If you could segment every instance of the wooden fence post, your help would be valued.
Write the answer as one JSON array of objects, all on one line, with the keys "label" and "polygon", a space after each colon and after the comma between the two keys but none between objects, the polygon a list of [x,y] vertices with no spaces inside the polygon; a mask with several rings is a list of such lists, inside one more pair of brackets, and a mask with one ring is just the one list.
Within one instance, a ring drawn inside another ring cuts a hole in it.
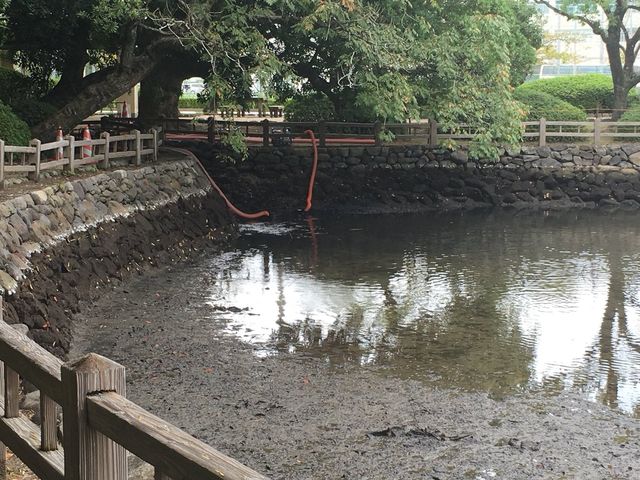
[{"label": "wooden fence post", "polygon": [[101,137],[105,140],[104,151],[103,168],[107,170],[110,166],[109,158],[110,142],[110,136],[109,132],[102,132]]},{"label": "wooden fence post", "polygon": [[[7,449],[4,443],[0,442],[0,480],[6,480],[6,473]],[[4,392],[5,388],[4,379],[4,362],[0,362],[0,391]],[[3,298],[4,297],[0,296],[0,322],[3,322]],[[2,147],[2,154],[4,154],[4,141],[0,140],[0,144]]]},{"label": "wooden fence post", "polygon": [[159,138],[158,131],[155,129],[151,129],[151,133],[153,136],[153,162],[157,162],[158,160],[158,142]]},{"label": "wooden fence post", "polygon": [[210,143],[214,143],[215,139],[215,118],[213,117],[209,117],[207,121],[207,134],[208,142]]},{"label": "wooden fence post", "polygon": [[75,159],[75,137],[69,134],[66,138],[69,143],[67,147],[67,152],[66,156],[69,162],[67,168],[70,173],[73,174],[75,169],[74,165]]},{"label": "wooden fence post", "polygon": [[323,148],[326,147],[327,126],[325,121],[323,120],[318,123],[319,143],[319,147]]},{"label": "wooden fence post", "polygon": [[429,124],[430,128],[429,133],[429,146],[432,147],[436,147],[438,144],[438,126],[437,122],[433,119],[429,119]]},{"label": "wooden fence post", "polygon": [[86,397],[92,393],[112,391],[125,396],[125,367],[97,354],[89,354],[76,361],[62,366],[61,374],[65,399],[63,406],[65,480],[127,480],[127,462],[125,449],[91,427],[87,414]]},{"label": "wooden fence post", "polygon": [[141,132],[138,130],[134,130],[135,140],[135,163],[137,166],[141,165],[142,161],[141,156],[141,137],[140,139]]},{"label": "wooden fence post", "polygon": [[594,144],[596,145],[600,145],[601,141],[601,137],[602,127],[601,120],[599,116],[595,116],[597,117],[594,120]]},{"label": "wooden fence post", "polygon": [[262,122],[263,126],[263,130],[262,134],[263,138],[263,146],[268,148],[269,144],[269,139],[270,135],[269,128],[269,121],[270,120],[266,119]]},{"label": "wooden fence post", "polygon": [[36,150],[34,154],[35,158],[35,171],[32,176],[32,180],[38,181],[40,176],[41,152],[41,141],[38,139],[34,139],[30,142],[30,146],[35,147]]},{"label": "wooden fence post", "polygon": [[381,146],[382,142],[380,135],[382,130],[382,126],[380,122],[376,121],[373,128],[374,142],[376,146]]},{"label": "wooden fence post", "polygon": [[546,144],[546,120],[544,117],[539,119],[539,146],[545,146]]},{"label": "wooden fence post", "polygon": [[0,189],[2,189],[6,188],[5,173],[4,171],[5,167],[5,144],[4,140],[0,140]]}]

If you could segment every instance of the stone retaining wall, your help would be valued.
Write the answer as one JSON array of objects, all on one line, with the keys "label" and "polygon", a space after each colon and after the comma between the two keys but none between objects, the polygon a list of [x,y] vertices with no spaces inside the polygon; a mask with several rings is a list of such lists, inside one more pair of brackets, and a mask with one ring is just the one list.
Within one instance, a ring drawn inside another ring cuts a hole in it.
[{"label": "stone retaining wall", "polygon": [[79,309],[80,300],[89,300],[104,286],[130,272],[140,271],[147,264],[186,256],[195,243],[220,240],[228,234],[231,220],[221,199],[211,192],[210,184],[192,160],[182,160],[131,170],[120,170],[65,182],[23,195],[0,203],[0,292],[5,295],[5,319],[10,323],[24,322],[30,329],[29,335],[50,350],[62,356],[68,349],[71,336],[70,316]]},{"label": "stone retaining wall", "polygon": [[[366,147],[333,147],[319,150],[319,168],[314,198],[314,209],[341,210],[360,212],[411,211],[502,206],[525,208],[621,207],[631,209],[640,208],[640,145],[600,146],[555,145],[546,147],[526,147],[517,151],[504,151],[499,160],[470,160],[465,150],[451,151],[420,146]],[[248,161],[221,171],[214,161],[214,153],[201,144],[197,150],[223,185],[244,208],[267,208],[275,211],[303,208],[311,162],[311,148],[252,148]]]}]

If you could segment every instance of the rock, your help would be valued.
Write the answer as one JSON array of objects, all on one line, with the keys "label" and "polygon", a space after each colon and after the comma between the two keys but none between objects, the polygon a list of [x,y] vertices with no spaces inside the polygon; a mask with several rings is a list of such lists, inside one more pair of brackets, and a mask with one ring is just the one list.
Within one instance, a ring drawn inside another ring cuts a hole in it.
[{"label": "rock", "polygon": [[463,165],[467,163],[469,158],[468,156],[468,152],[459,150],[457,150],[452,152],[450,157],[452,161],[459,165]]},{"label": "rock", "polygon": [[41,391],[37,390],[27,394],[21,399],[20,404],[20,409],[27,410],[31,411],[35,413],[40,411],[40,392]]},{"label": "rock", "polygon": [[13,277],[6,272],[0,269],[0,291],[8,293],[13,293],[18,288],[18,284]]},{"label": "rock", "polygon": [[46,204],[48,197],[48,196],[46,192],[42,190],[37,190],[39,191],[34,191],[30,193],[31,197],[32,198],[35,205],[41,205]]},{"label": "rock", "polygon": [[634,165],[639,166],[640,166],[640,151],[637,152],[632,154],[628,156],[628,161]]},{"label": "rock", "polygon": [[552,158],[548,157],[532,162],[532,167],[547,168],[555,168],[563,166],[560,162]]}]

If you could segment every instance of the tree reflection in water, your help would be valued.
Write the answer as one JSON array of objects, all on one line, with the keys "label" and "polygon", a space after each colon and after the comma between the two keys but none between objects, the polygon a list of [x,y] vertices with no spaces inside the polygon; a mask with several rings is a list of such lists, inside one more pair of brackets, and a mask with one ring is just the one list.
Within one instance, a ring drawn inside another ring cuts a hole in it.
[{"label": "tree reflection in water", "polygon": [[382,373],[430,381],[446,387],[482,390],[498,396],[533,388],[555,392],[568,389],[580,391],[611,406],[638,413],[640,376],[637,367],[640,356],[640,229],[632,214],[603,214],[592,212],[501,214],[485,213],[447,215],[322,218],[283,227],[247,227],[233,260],[219,275],[211,300],[250,309],[230,316],[230,331],[262,346],[263,352],[296,352],[319,357],[336,366],[372,364],[382,366]]}]

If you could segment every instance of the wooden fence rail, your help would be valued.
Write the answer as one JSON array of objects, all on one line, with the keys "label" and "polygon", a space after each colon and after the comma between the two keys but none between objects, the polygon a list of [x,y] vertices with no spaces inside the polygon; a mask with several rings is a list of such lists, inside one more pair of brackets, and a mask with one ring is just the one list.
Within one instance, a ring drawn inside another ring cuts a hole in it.
[{"label": "wooden fence rail", "polygon": [[[348,144],[380,145],[384,143],[403,141],[429,145],[434,147],[448,141],[452,141],[464,143],[473,140],[476,133],[472,127],[462,124],[447,129],[431,120],[419,123],[399,123],[385,124],[379,123],[321,122],[274,122],[267,119],[260,121],[221,121],[209,119],[164,118],[155,120],[154,123],[162,126],[163,133],[172,135],[189,134],[200,134],[207,137],[212,142],[223,137],[233,130],[241,132],[247,139],[249,143],[256,143],[264,146],[296,143],[297,139],[307,138],[305,133],[308,129],[313,130],[320,146]],[[543,118],[537,121],[523,122],[523,141],[536,143],[542,147],[550,142],[565,142],[588,141],[596,146],[605,143],[631,141],[640,141],[640,122],[610,122],[597,118],[592,121],[579,122],[575,121],[550,121]],[[388,133],[391,140],[384,142]]]},{"label": "wooden fence rail", "polygon": [[[2,300],[0,296],[0,417],[0,478],[5,479],[5,464],[7,447],[42,480],[126,480],[128,475],[127,466],[127,450],[155,467],[155,480],[267,480],[264,476],[234,460],[148,412],[125,398],[125,367],[97,354],[89,354],[76,361],[65,364],[2,320]],[[20,378],[40,389],[41,427],[37,426],[19,410]],[[62,410],[63,440],[58,439],[57,413]]]},{"label": "wooden fence rail", "polygon": [[144,157],[152,157],[155,162],[157,160],[160,137],[158,131],[154,129],[145,134],[135,130],[129,134],[112,136],[107,132],[103,133],[100,138],[89,140],[78,140],[72,135],[67,136],[62,140],[44,144],[38,139],[32,140],[29,146],[10,146],[0,139],[0,188],[5,188],[6,175],[12,173],[27,173],[30,178],[37,181],[43,171],[54,169],[63,169],[73,174],[76,167],[87,165],[99,165],[107,169],[113,159],[128,159],[136,165],[140,165]]}]

